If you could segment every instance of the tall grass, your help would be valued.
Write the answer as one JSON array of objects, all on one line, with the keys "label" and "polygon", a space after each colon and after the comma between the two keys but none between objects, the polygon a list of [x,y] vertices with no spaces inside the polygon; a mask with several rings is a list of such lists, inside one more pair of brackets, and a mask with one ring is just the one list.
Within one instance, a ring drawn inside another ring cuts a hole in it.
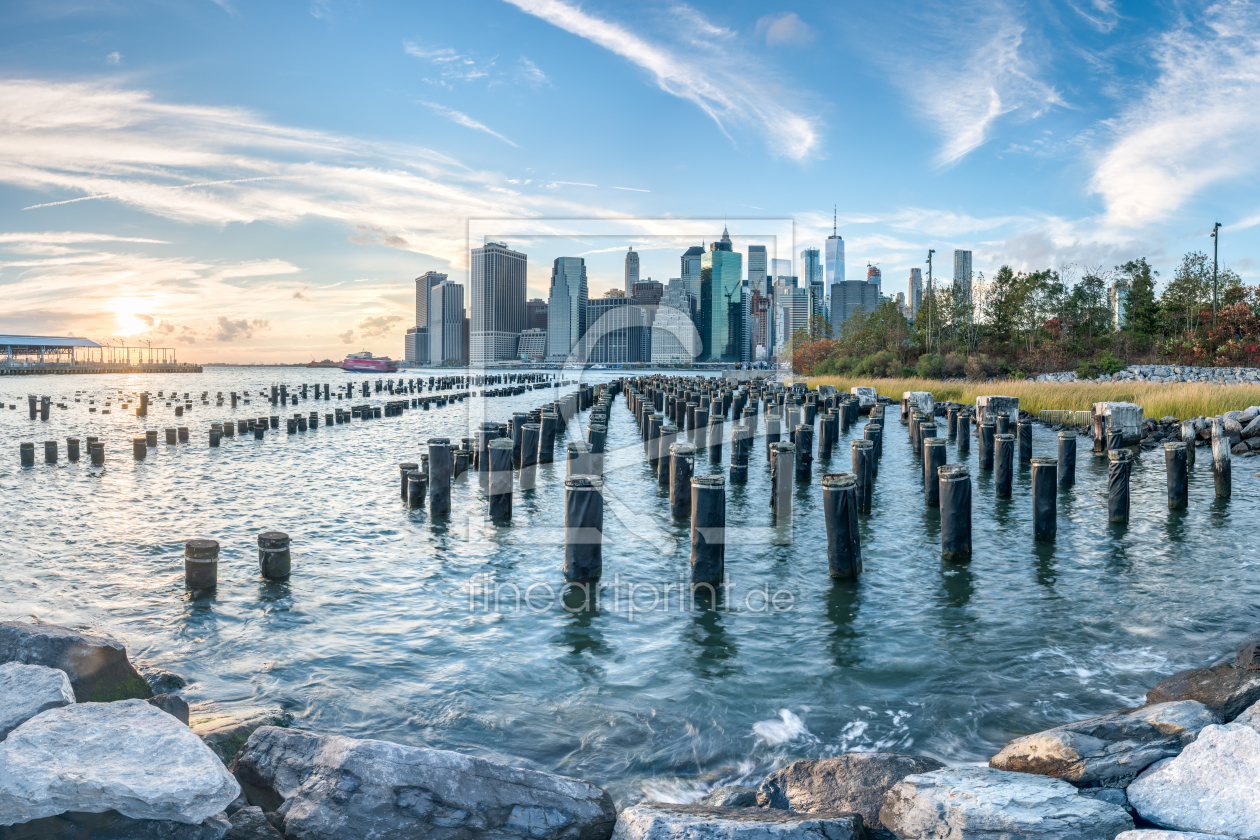
[{"label": "tall grass", "polygon": [[827,384],[844,391],[856,386],[874,387],[879,394],[899,401],[904,391],[928,391],[938,402],[951,401],[973,404],[978,395],[1005,395],[1019,398],[1021,408],[1034,414],[1043,410],[1088,411],[1094,402],[1109,401],[1131,402],[1143,407],[1145,416],[1155,418],[1171,416],[1183,419],[1199,416],[1211,416],[1260,404],[1260,385],[1216,385],[1200,383],[1086,382],[1065,383],[1010,381],[992,383],[950,382],[915,378],[895,379],[875,379],[833,376],[801,378],[812,385]]}]

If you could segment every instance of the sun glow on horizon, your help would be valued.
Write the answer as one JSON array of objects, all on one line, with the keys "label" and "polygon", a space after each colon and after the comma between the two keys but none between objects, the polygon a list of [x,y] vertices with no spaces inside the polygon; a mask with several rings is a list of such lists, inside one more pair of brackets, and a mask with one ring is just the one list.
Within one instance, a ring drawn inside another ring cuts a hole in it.
[{"label": "sun glow on horizon", "polygon": [[124,336],[131,336],[145,331],[149,325],[138,316],[145,305],[143,301],[133,297],[115,299],[113,306],[118,327],[117,334]]}]

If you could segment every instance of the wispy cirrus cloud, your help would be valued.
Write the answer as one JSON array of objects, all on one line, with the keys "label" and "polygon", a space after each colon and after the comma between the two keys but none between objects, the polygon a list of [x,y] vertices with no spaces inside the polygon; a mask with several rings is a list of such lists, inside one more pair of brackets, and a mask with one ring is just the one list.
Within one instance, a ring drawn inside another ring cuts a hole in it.
[{"label": "wispy cirrus cloud", "polygon": [[[506,0],[523,11],[596,44],[628,60],[650,73],[660,90],[691,102],[703,110],[729,136],[728,125],[738,120],[756,126],[774,153],[799,161],[817,157],[821,143],[819,119],[788,105],[791,97],[782,87],[766,80],[770,74],[746,51],[729,52],[729,31],[713,25],[683,27],[694,45],[701,46],[702,54],[650,40],[631,29],[559,0]],[[685,17],[692,21],[700,15],[684,5],[673,10],[674,18]]]},{"label": "wispy cirrus cloud", "polygon": [[464,113],[433,102],[422,101],[419,103],[429,108],[437,114],[457,124],[492,136],[514,147],[519,148],[518,144],[475,119]]},{"label": "wispy cirrus cloud", "polygon": [[1252,0],[1225,0],[1205,8],[1195,19],[1184,19],[1178,27],[1160,36],[1153,47],[1159,74],[1141,95],[1108,124],[1114,137],[1098,157],[1090,187],[1104,199],[1107,221],[1126,228],[1166,218],[1203,189],[1256,172],[1260,162],[1256,154],[1256,139],[1260,132],[1260,5]]}]

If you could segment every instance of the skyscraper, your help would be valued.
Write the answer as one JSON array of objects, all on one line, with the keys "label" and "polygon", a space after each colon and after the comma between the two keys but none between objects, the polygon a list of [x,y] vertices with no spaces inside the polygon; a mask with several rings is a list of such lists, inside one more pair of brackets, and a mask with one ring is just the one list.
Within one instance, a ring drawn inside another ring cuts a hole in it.
[{"label": "skyscraper", "polygon": [[953,280],[955,301],[957,305],[969,305],[972,297],[972,252],[968,250],[956,250],[954,252],[954,275]]},{"label": "skyscraper", "polygon": [[428,322],[431,362],[436,365],[448,364],[465,365],[463,333],[464,320],[463,285],[448,280],[444,280],[430,289],[428,312]]},{"label": "skyscraper", "polygon": [[923,297],[923,281],[921,268],[916,267],[910,269],[909,285],[908,290],[908,302],[909,312],[908,319],[913,320],[916,316],[922,303]]},{"label": "skyscraper", "polygon": [[769,287],[766,281],[768,276],[767,250],[765,245],[749,245],[748,250],[748,281],[753,290],[759,290],[763,294],[767,293]]},{"label": "skyscraper", "polygon": [[628,297],[616,296],[595,299],[589,302],[590,325],[577,348],[578,353],[586,364],[627,364],[650,361],[650,323],[649,310],[632,302]]},{"label": "skyscraper", "polygon": [[702,353],[702,343],[691,315],[693,299],[687,292],[682,278],[672,278],[666,288],[651,324],[650,341],[650,359],[653,364],[689,364]]},{"label": "skyscraper", "polygon": [[632,291],[632,303],[642,306],[655,306],[659,304],[664,292],[664,285],[649,278],[647,280],[636,283]]},{"label": "skyscraper", "polygon": [[826,279],[824,267],[819,249],[807,248],[800,252],[800,276],[805,287],[809,288],[813,297],[814,315],[826,315]]},{"label": "skyscraper", "polygon": [[629,298],[632,296],[634,284],[639,282],[639,254],[633,251],[633,247],[630,247],[625,259],[625,297]]},{"label": "skyscraper", "polygon": [[527,301],[526,329],[546,329],[548,320],[547,314],[548,304],[546,300],[540,299],[531,299]]},{"label": "skyscraper", "polygon": [[728,231],[724,228],[723,236],[719,241],[712,243],[710,251],[704,253],[701,260],[700,295],[700,319],[699,330],[703,344],[702,361],[713,362],[740,363],[742,354],[742,344],[744,339],[742,290],[743,278],[742,254],[734,252]]},{"label": "skyscraper", "polygon": [[681,266],[680,271],[685,291],[699,302],[700,296],[700,283],[701,261],[705,251],[702,246],[691,246],[680,258]]},{"label": "skyscraper", "polygon": [[845,255],[844,242],[837,232],[836,218],[833,213],[833,233],[825,242],[825,284],[827,288],[831,288],[837,283],[845,282]]},{"label": "skyscraper", "polygon": [[527,255],[510,249],[505,243],[487,242],[485,246],[471,251],[471,291],[472,311],[470,328],[471,364],[480,365],[516,358],[518,337],[525,327]]},{"label": "skyscraper", "polygon": [[425,364],[431,362],[429,346],[428,315],[429,292],[435,286],[447,280],[447,274],[434,271],[429,271],[415,279],[416,287],[416,331],[414,335],[413,346],[414,358],[408,357],[408,360],[420,364]]},{"label": "skyscraper", "polygon": [[775,313],[774,338],[776,355],[782,355],[788,347],[796,331],[800,329],[808,329],[811,304],[809,290],[805,288],[781,285],[775,286]]},{"label": "skyscraper", "polygon": [[871,313],[878,307],[880,295],[879,284],[862,281],[847,281],[831,285],[830,320],[834,336],[839,336],[848,320],[857,311]]},{"label": "skyscraper", "polygon": [[587,275],[584,259],[579,257],[559,257],[554,260],[548,303],[548,357],[566,358],[576,346],[586,330],[588,298]]},{"label": "skyscraper", "polygon": [[882,273],[878,266],[874,264],[868,263],[867,268],[867,282],[880,286],[882,283]]},{"label": "skyscraper", "polygon": [[771,272],[772,278],[777,278],[783,276],[792,276],[793,273],[790,259],[783,259],[775,258],[770,260]]}]

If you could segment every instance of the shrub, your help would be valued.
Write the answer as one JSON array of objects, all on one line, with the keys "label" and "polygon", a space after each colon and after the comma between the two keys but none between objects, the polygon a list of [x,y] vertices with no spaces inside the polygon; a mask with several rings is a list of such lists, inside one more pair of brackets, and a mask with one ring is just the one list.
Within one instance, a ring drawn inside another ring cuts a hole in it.
[{"label": "shrub", "polygon": [[1126,365],[1123,361],[1115,358],[1110,351],[1104,351],[1098,360],[1097,365],[1101,372],[1112,375],[1125,369]]},{"label": "shrub", "polygon": [[884,350],[866,357],[857,364],[852,371],[854,375],[887,378],[902,376],[902,366],[894,353]]},{"label": "shrub", "polygon": [[967,379],[974,381],[986,381],[993,373],[994,367],[990,358],[984,354],[976,354],[969,357],[966,362],[964,368]]},{"label": "shrub", "polygon": [[914,374],[921,378],[939,379],[944,377],[945,361],[941,354],[927,353],[920,356],[914,370]]},{"label": "shrub", "polygon": [[950,353],[944,357],[944,376],[948,378],[962,377],[965,373],[965,367],[967,360],[965,355],[956,351]]},{"label": "shrub", "polygon": [[1076,370],[1076,374],[1078,378],[1092,380],[1097,379],[1101,372],[1098,366],[1092,362],[1088,362],[1079,366]]}]

